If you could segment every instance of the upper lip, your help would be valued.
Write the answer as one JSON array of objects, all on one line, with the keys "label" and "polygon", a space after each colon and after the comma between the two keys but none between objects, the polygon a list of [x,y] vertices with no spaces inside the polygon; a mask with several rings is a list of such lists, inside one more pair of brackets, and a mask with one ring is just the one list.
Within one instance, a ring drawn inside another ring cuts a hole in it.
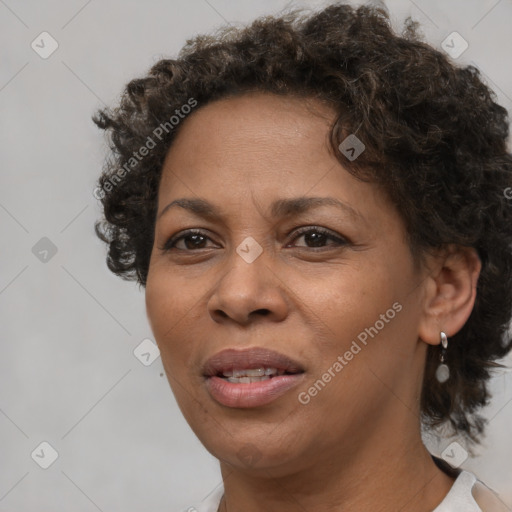
[{"label": "upper lip", "polygon": [[236,369],[275,368],[291,373],[300,373],[304,372],[304,368],[296,361],[285,355],[278,352],[260,347],[246,349],[225,349],[215,354],[207,360],[203,367],[203,375],[209,377],[221,374],[224,372]]}]

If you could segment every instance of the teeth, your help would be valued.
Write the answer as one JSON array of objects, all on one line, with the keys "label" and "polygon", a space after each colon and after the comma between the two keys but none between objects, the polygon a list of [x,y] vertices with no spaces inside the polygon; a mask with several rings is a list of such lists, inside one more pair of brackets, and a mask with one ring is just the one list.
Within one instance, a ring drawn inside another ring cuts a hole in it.
[{"label": "teeth", "polygon": [[264,376],[256,377],[229,377],[227,380],[232,383],[247,383],[258,382],[266,380],[268,380],[272,377],[265,375]]},{"label": "teeth", "polygon": [[[234,369],[229,371],[225,371],[222,373],[224,377],[229,378],[241,379],[242,378],[257,378],[260,380],[267,380],[262,377],[268,377],[276,375],[282,375],[286,372],[283,370],[279,370],[275,368],[269,368],[259,367],[261,368],[247,369]],[[241,380],[236,380],[236,382],[241,382]]]},{"label": "teeth", "polygon": [[261,367],[262,368],[250,369],[234,369],[233,372],[233,377],[260,377],[265,375],[265,368]]}]

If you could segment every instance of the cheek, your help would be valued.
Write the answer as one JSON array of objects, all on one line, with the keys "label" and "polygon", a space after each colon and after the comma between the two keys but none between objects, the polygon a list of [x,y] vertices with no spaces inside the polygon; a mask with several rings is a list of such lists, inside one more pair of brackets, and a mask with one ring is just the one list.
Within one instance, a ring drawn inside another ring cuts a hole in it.
[{"label": "cheek", "polygon": [[332,378],[332,383],[328,392],[323,396],[324,404],[328,404],[330,400],[335,400],[348,409],[362,407],[354,397],[365,396],[374,404],[386,398],[388,386],[394,389],[401,380],[405,370],[412,368],[415,364],[416,310],[404,300],[407,296],[390,279],[383,278],[370,282],[352,282],[350,287],[346,281],[338,286],[341,292],[322,299],[324,303],[323,310],[319,301],[317,309],[324,323],[329,327],[328,338],[318,346],[322,364],[316,366],[318,373],[315,378],[321,378],[337,361],[341,364],[334,368],[336,378]]},{"label": "cheek", "polygon": [[[149,271],[145,292],[146,313],[151,326],[152,330],[158,342],[161,332],[164,332],[165,324],[170,323],[171,316],[174,314],[175,301],[173,299],[174,294],[171,288],[167,287],[164,279],[160,279],[157,273]],[[166,315],[166,311],[172,314]]]},{"label": "cheek", "polygon": [[332,274],[329,279],[322,283],[313,287],[303,287],[300,297],[303,304],[314,311],[315,315],[331,333],[331,338],[350,342],[357,334],[374,323],[379,319],[379,315],[386,312],[392,305],[395,299],[392,281],[388,276],[377,276],[368,269],[361,269],[357,272],[351,272],[340,269],[340,272]]},{"label": "cheek", "polygon": [[163,272],[151,271],[150,269],[146,285],[145,295],[146,311],[147,317],[159,348],[165,365],[167,356],[172,356],[170,360],[177,356],[179,351],[183,348],[183,344],[176,343],[172,343],[172,340],[177,338],[181,329],[186,328],[186,322],[187,313],[190,309],[187,298],[187,294],[182,287],[176,285],[176,279]]},{"label": "cheek", "polygon": [[331,369],[336,376],[329,385],[329,389],[317,403],[327,405],[332,400],[339,401],[349,408],[357,406],[350,397],[362,393],[372,397],[380,396],[382,384],[379,378],[391,384],[399,368],[410,365],[414,346],[406,341],[414,338],[410,324],[410,313],[403,303],[404,294],[399,280],[381,264],[381,272],[376,272],[376,265],[352,271],[341,269],[338,273],[333,273],[329,282],[324,282],[322,287],[316,285],[306,293],[306,286],[302,291],[301,299],[310,311],[309,317],[316,323],[313,327],[315,332],[314,369],[313,381],[324,376],[331,380],[330,375],[324,375]]},{"label": "cheek", "polygon": [[190,400],[189,391],[184,393],[183,384],[189,376],[191,366],[189,361],[192,355],[191,344],[180,342],[185,335],[188,326],[186,314],[189,309],[183,299],[183,293],[176,293],[177,288],[169,279],[155,273],[149,274],[146,286],[145,300],[147,316],[156,342],[159,348],[162,363],[170,386],[178,404],[185,417],[188,418],[187,404]]},{"label": "cheek", "polygon": [[149,268],[145,292],[146,312],[155,336],[165,334],[172,336],[172,329],[175,324],[178,329],[180,324],[199,297],[195,295],[196,289],[193,285],[193,280],[181,278],[178,270],[172,269],[160,259],[153,259]]},{"label": "cheek", "polygon": [[191,316],[191,309],[197,301],[186,300],[186,294],[177,287],[174,279],[153,272],[148,275],[145,298],[147,315],[156,342],[159,348],[161,359],[169,385],[176,401],[184,417],[198,435],[195,426],[205,424],[209,418],[208,411],[204,408],[202,400],[197,395],[197,382],[190,386],[191,373],[194,368],[192,361],[194,354],[195,347],[191,340],[191,330],[195,325],[195,321]]}]

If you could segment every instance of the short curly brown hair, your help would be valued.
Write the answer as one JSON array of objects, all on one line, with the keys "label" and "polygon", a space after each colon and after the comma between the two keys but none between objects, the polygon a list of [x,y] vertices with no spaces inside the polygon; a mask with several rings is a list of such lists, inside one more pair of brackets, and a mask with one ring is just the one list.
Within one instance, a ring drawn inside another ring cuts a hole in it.
[{"label": "short curly brown hair", "polygon": [[[159,182],[164,159],[187,114],[217,99],[257,91],[314,98],[330,105],[337,114],[331,133],[331,143],[342,165],[357,178],[380,184],[397,207],[405,223],[412,252],[417,255],[452,244],[475,247],[482,262],[475,306],[465,326],[451,338],[446,360],[451,370],[450,380],[441,385],[434,376],[439,360],[439,347],[429,346],[421,402],[422,421],[431,428],[445,423],[472,443],[478,443],[486,422],[476,411],[488,403],[490,396],[487,384],[491,369],[512,349],[512,341],[507,331],[512,312],[512,157],[505,148],[509,130],[507,111],[494,101],[495,95],[480,79],[479,71],[473,66],[456,67],[446,56],[420,40],[416,23],[407,19],[401,36],[392,31],[387,12],[374,7],[334,4],[321,11],[305,14],[300,10],[256,19],[249,27],[220,29],[214,36],[203,35],[187,41],[176,59],[158,61],[145,77],[128,82],[118,107],[100,110],[93,119],[98,126],[109,133],[112,156],[106,163],[95,193],[101,199],[105,218],[96,223],[96,233],[108,246],[107,266],[116,274],[145,286],[153,242]],[[354,132],[367,148],[356,160],[350,161],[337,149],[341,141]]]}]

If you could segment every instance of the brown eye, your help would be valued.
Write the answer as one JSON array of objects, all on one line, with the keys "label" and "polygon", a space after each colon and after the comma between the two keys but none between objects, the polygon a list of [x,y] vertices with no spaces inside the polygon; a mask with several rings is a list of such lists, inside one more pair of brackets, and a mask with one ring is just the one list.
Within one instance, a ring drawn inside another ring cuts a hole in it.
[{"label": "brown eye", "polygon": [[330,231],[320,227],[313,226],[299,229],[294,240],[303,237],[307,247],[314,248],[318,248],[325,247],[328,240],[333,240],[337,246],[346,245],[349,243],[345,238],[335,235]]},{"label": "brown eye", "polygon": [[[172,237],[169,241],[167,241],[162,249],[165,252],[169,251],[175,248],[181,250],[190,251],[196,249],[201,249],[208,248],[203,245],[207,242],[205,241],[210,239],[205,233],[199,230],[188,230],[180,235]],[[185,247],[176,247],[181,240],[184,240]]]}]

